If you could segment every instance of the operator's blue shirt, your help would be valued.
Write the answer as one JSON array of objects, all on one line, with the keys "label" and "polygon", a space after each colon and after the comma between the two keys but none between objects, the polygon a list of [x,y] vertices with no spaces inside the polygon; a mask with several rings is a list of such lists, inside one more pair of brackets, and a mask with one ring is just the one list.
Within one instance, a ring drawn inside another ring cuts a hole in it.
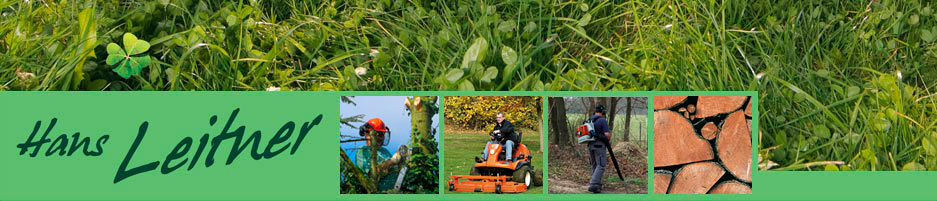
[{"label": "operator's blue shirt", "polygon": [[604,133],[609,132],[610,134],[610,129],[607,121],[606,118],[602,117],[599,115],[595,115],[589,119],[594,119],[593,124],[595,132],[600,135],[604,135]]}]

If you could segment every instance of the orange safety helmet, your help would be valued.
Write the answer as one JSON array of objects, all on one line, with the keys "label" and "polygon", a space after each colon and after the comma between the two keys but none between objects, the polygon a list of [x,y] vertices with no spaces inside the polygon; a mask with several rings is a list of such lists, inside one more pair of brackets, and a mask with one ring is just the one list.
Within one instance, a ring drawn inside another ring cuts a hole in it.
[{"label": "orange safety helmet", "polygon": [[359,132],[359,136],[365,136],[369,134],[371,130],[377,131],[379,136],[384,138],[384,144],[388,144],[390,139],[390,129],[384,123],[381,119],[377,118],[372,118],[360,127]]},{"label": "orange safety helmet", "polygon": [[378,118],[373,118],[369,120],[368,119],[367,124],[373,129],[377,131],[383,132],[387,132],[389,129],[387,128],[382,120]]}]

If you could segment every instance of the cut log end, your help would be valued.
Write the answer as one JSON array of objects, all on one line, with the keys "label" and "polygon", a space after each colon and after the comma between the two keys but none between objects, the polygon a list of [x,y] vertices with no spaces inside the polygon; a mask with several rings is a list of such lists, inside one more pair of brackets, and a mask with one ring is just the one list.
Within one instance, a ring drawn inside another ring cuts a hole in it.
[{"label": "cut log end", "polygon": [[714,187],[710,192],[710,194],[752,194],[751,187],[743,183],[736,181],[727,181],[719,184]]},{"label": "cut log end", "polygon": [[688,96],[655,96],[654,99],[654,106],[655,110],[663,109],[667,109],[677,105],[683,102],[687,97]]},{"label": "cut log end", "polygon": [[672,172],[663,170],[664,171],[655,171],[654,178],[654,194],[666,194],[670,184],[673,176]]},{"label": "cut log end", "polygon": [[717,164],[713,162],[700,162],[686,165],[677,171],[676,174],[671,183],[669,191],[670,194],[703,194],[708,192],[725,173],[725,171]]},{"label": "cut log end", "polygon": [[701,134],[705,139],[710,140],[714,139],[716,136],[718,129],[714,122],[707,122],[700,131]]},{"label": "cut log end", "polygon": [[718,155],[723,164],[729,172],[740,180],[750,182],[752,170],[752,154],[751,131],[748,125],[747,120],[744,116],[743,111],[738,111],[729,115],[726,119],[722,129],[715,143]]},{"label": "cut log end", "polygon": [[703,118],[713,116],[720,114],[729,113],[740,109],[748,98],[747,96],[699,96],[696,107],[697,112],[696,114],[698,118]]},{"label": "cut log end", "polygon": [[751,97],[748,102],[747,107],[745,110],[745,113],[747,117],[752,117],[752,103],[753,97]]},{"label": "cut log end", "polygon": [[654,119],[655,123],[654,128],[655,132],[654,143],[655,151],[654,153],[655,167],[659,167],[690,163],[693,162],[713,159],[714,155],[709,142],[698,137],[693,127],[689,121],[680,114],[672,111],[665,110],[654,112]]}]

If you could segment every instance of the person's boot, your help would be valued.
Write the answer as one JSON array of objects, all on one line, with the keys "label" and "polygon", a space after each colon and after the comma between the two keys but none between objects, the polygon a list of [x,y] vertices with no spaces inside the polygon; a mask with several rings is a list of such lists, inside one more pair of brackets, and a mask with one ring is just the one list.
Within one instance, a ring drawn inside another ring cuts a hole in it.
[{"label": "person's boot", "polygon": [[485,160],[482,160],[480,157],[476,156],[475,159],[476,163],[481,163]]},{"label": "person's boot", "polygon": [[601,187],[597,186],[589,186],[588,189],[589,192],[596,193],[601,193]]}]

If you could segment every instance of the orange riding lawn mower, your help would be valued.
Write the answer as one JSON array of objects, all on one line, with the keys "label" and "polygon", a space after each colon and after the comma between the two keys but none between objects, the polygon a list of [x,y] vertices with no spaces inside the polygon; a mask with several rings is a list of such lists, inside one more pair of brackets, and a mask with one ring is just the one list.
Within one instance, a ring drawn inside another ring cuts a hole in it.
[{"label": "orange riding lawn mower", "polygon": [[518,142],[514,143],[512,151],[513,162],[505,157],[506,153],[503,140],[498,140],[502,143],[494,143],[488,144],[487,160],[477,161],[472,168],[469,175],[450,175],[449,190],[454,191],[500,193],[518,193],[525,192],[529,186],[535,185],[538,186],[542,185],[542,178],[539,178],[540,173],[536,171],[532,163],[531,151],[525,145],[519,142],[522,136],[520,131],[516,133]]}]

